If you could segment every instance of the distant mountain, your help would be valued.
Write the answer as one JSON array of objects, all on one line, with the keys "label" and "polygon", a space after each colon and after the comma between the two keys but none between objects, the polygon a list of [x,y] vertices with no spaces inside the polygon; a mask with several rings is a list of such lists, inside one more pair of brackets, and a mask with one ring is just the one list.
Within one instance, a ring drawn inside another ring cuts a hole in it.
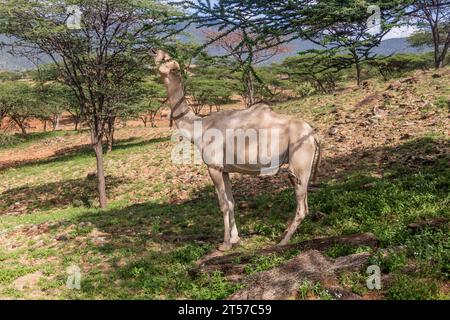
[{"label": "distant mountain", "polygon": [[[385,56],[394,54],[405,53],[417,54],[431,51],[432,49],[428,47],[417,48],[411,47],[406,38],[397,38],[393,39],[389,39],[382,41],[380,45],[373,50],[373,52],[379,55],[385,55]],[[267,63],[281,62],[287,57],[294,55],[299,52],[305,51],[313,49],[320,49],[321,47],[309,41],[296,40],[290,43],[291,53],[281,54],[275,57]]]},{"label": "distant mountain", "polygon": [[[8,47],[0,48],[0,71],[9,71],[18,72],[33,69],[35,66],[26,58],[18,56],[10,55]],[[10,41],[7,37],[0,34],[0,43],[10,43]]]},{"label": "distant mountain", "polygon": [[431,47],[426,47],[426,46],[419,48],[411,47],[408,42],[407,38],[396,38],[392,39],[388,39],[381,42],[380,46],[375,49],[374,52],[381,55],[388,55],[402,53],[410,53],[414,54],[425,53],[433,50]]},{"label": "distant mountain", "polygon": [[[397,38],[393,39],[389,39],[382,42],[374,51],[376,53],[382,55],[389,55],[397,53],[423,53],[431,50],[431,48],[423,47],[425,48],[414,48],[410,46],[406,38]],[[13,56],[4,48],[0,49],[0,71],[25,71],[34,68],[33,64],[25,58],[21,57]],[[294,55],[299,52],[318,48],[320,47],[309,41],[295,40],[288,45],[291,47],[291,52],[278,55],[266,63],[282,62],[286,57]],[[220,51],[212,47],[209,50],[210,54],[220,54]],[[193,32],[196,39],[200,42],[202,41],[202,37],[199,33]],[[7,37],[0,35],[0,43],[8,41]]]}]

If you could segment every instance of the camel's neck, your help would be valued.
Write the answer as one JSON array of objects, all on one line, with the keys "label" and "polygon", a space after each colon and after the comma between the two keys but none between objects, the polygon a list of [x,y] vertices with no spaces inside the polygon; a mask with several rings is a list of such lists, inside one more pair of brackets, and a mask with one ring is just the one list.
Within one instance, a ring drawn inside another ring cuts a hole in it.
[{"label": "camel's neck", "polygon": [[201,119],[197,117],[188,105],[185,97],[185,93],[182,79],[180,74],[175,72],[171,72],[168,76],[164,77],[164,82],[166,86],[168,92],[168,96],[169,102],[171,106],[172,112],[172,117],[178,129],[187,131],[193,135],[194,125],[194,121]]}]

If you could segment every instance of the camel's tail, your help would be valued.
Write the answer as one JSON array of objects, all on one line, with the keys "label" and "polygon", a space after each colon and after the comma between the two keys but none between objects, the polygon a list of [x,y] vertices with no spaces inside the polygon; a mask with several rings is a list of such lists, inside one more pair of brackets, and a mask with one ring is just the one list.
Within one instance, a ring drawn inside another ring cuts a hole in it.
[{"label": "camel's tail", "polygon": [[322,157],[321,147],[321,143],[317,136],[315,134],[314,138],[316,146],[315,156],[316,154],[317,156],[315,163],[312,181],[314,184],[317,183],[317,178],[319,173],[319,169]]}]

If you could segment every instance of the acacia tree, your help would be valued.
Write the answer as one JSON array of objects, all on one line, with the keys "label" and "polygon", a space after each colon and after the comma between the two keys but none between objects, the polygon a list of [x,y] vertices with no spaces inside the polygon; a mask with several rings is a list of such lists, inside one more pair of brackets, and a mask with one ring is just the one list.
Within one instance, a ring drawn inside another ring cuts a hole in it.
[{"label": "acacia tree", "polygon": [[140,83],[135,85],[127,90],[128,94],[128,98],[121,101],[122,106],[118,115],[122,119],[136,118],[141,120],[146,128],[149,121],[152,127],[156,126],[155,119],[156,121],[156,116],[159,111],[165,104],[167,100],[167,96],[166,89],[161,82],[159,77],[154,76],[150,76],[143,79]]},{"label": "acacia tree", "polygon": [[286,58],[281,64],[279,72],[288,76],[289,76],[289,81],[298,85],[309,83],[315,92],[330,93],[334,92],[336,88],[336,83],[340,78],[341,75],[337,67],[331,68],[330,66],[334,64],[333,60],[340,58],[332,55],[323,55],[311,53],[304,53],[297,56]]},{"label": "acacia tree", "polygon": [[58,130],[61,116],[66,107],[65,100],[65,92],[66,86],[60,84],[56,82],[57,78],[57,74],[52,65],[42,65],[35,63],[36,69],[31,72],[31,79],[35,83],[35,87],[37,98],[39,101],[39,109],[36,113],[36,117],[43,122],[45,132],[47,129],[47,122],[50,122],[53,130]]},{"label": "acacia tree", "polygon": [[423,55],[411,54],[398,54],[388,57],[382,57],[373,61],[371,61],[369,65],[374,68],[380,74],[384,81],[388,81],[390,79],[394,77],[399,77],[410,71],[417,70],[425,70],[431,67],[431,62],[427,54]]},{"label": "acacia tree", "polygon": [[221,31],[205,30],[204,33],[208,42],[213,42],[215,46],[223,50],[229,56],[233,58],[241,70],[242,74],[243,92],[243,96],[246,107],[250,107],[256,103],[255,83],[258,79],[253,67],[268,61],[279,54],[289,52],[290,48],[286,45],[279,44],[272,40],[268,40],[260,41],[257,35],[246,31],[244,27],[240,29],[223,34]]},{"label": "acacia tree", "polygon": [[[246,42],[265,44],[266,49],[299,38],[312,41],[324,48],[323,52],[340,56],[338,65],[334,64],[329,67],[332,68],[337,66],[341,68],[356,67],[356,77],[359,84],[362,62],[374,58],[370,51],[378,45],[383,37],[398,21],[411,1],[407,0],[370,0],[366,1],[352,0],[321,0],[317,1],[303,0],[284,1],[280,0],[221,0],[213,2],[205,0],[187,1],[187,6],[194,11],[193,19],[199,26],[214,27],[221,30],[221,35],[209,42],[218,41],[227,35],[244,28],[247,34],[257,35],[255,39],[248,38],[234,44],[234,51],[239,52]],[[381,23],[380,30],[371,34],[367,23],[371,13],[367,11],[372,4],[378,6],[383,14]]]},{"label": "acacia tree", "polygon": [[[98,187],[100,206],[105,209],[107,203],[102,142],[111,112],[111,102],[115,100],[113,96],[118,90],[111,89],[120,84],[134,81],[130,73],[137,68],[141,68],[148,56],[148,49],[160,41],[162,37],[168,37],[174,30],[172,23],[167,21],[166,17],[173,14],[168,6],[154,0],[80,0],[76,1],[68,0],[30,1],[26,0],[4,0],[0,9],[0,16],[4,22],[0,27],[0,33],[5,33],[15,40],[13,44],[15,48],[22,48],[24,52],[31,50],[50,57],[58,70],[60,81],[69,86],[76,97],[82,115],[90,129],[92,147],[96,156]],[[78,5],[82,14],[81,25],[77,29],[68,28],[67,21],[72,16],[66,12],[68,5]]]},{"label": "acacia tree", "polygon": [[1,97],[0,99],[0,129],[2,128],[4,119],[6,118],[7,114],[7,106],[2,103],[3,99]]},{"label": "acacia tree", "polygon": [[6,81],[4,82],[0,82],[0,111],[6,116],[21,130],[22,135],[26,136],[27,134],[28,123],[30,119],[36,116],[40,107],[40,101],[35,88],[27,81]]},{"label": "acacia tree", "polygon": [[409,41],[413,46],[420,47],[426,45],[433,46],[435,67],[436,69],[441,68],[444,66],[450,45],[450,2],[446,0],[418,0],[413,3],[409,9],[408,16],[409,21],[418,27],[419,31],[410,37]]},{"label": "acacia tree", "polygon": [[195,114],[200,114],[201,110],[205,107],[209,107],[209,108],[211,114],[214,106],[218,109],[220,105],[224,105],[230,103],[231,101],[232,90],[228,86],[227,81],[221,80],[204,78],[196,76],[188,79],[187,84],[187,93],[192,101],[191,105],[193,110]]}]

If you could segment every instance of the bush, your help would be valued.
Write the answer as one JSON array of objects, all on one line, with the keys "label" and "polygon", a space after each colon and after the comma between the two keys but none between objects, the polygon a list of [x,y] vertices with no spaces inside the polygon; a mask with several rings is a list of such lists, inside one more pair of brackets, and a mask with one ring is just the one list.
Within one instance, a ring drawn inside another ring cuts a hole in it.
[{"label": "bush", "polygon": [[371,62],[368,64],[372,67],[375,68],[385,81],[387,81],[392,78],[401,77],[407,73],[416,70],[424,70],[432,67],[432,61],[428,54],[417,55],[413,54],[398,54],[388,57],[382,57]]},{"label": "bush", "polygon": [[390,299],[399,300],[430,300],[435,298],[439,295],[439,290],[436,281],[413,278],[413,277],[405,275],[399,275],[395,278],[394,282],[388,290],[388,295]]},{"label": "bush", "polygon": [[308,82],[307,82],[299,84],[296,88],[296,93],[301,97],[306,97],[311,96],[317,93],[317,91],[315,87],[310,83]]}]

